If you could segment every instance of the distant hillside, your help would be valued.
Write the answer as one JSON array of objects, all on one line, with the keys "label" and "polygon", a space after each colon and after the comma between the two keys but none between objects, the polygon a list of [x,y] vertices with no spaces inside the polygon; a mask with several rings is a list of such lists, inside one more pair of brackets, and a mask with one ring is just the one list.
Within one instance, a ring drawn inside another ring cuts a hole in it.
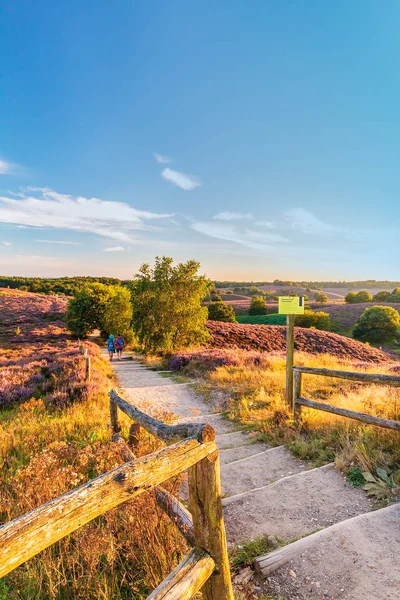
[{"label": "distant hillside", "polygon": [[[213,337],[208,345],[215,348],[238,348],[248,350],[256,350],[269,352],[278,351],[284,351],[286,347],[286,328],[281,326],[257,325],[245,325],[208,321],[207,325]],[[328,353],[340,358],[372,363],[388,363],[393,361],[386,353],[357,341],[333,333],[296,327],[295,348],[301,351],[312,353]]]}]

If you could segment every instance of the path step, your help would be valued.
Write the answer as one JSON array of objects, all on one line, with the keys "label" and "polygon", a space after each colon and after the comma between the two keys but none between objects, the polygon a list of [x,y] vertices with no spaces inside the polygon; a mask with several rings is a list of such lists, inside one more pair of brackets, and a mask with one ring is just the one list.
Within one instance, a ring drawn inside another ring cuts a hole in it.
[{"label": "path step", "polygon": [[225,495],[235,495],[265,486],[285,477],[298,473],[310,467],[303,461],[296,460],[291,453],[282,446],[265,450],[257,454],[245,457],[225,465],[221,469],[221,478],[223,493]]},{"label": "path step", "polygon": [[[225,449],[220,450],[220,461],[221,465],[226,465],[234,462],[241,459],[261,453],[268,449],[268,447],[266,444],[258,442],[259,443],[249,443],[235,447],[231,448]],[[217,445],[218,443],[218,437],[217,439]]]},{"label": "path step", "polygon": [[234,423],[224,418],[221,414],[217,413],[211,414],[201,414],[188,418],[180,419],[181,422],[202,423],[206,423],[211,425],[215,430],[217,435],[222,434],[230,433],[237,430],[237,425]]},{"label": "path step", "polygon": [[285,589],[285,597],[312,600],[328,599],[333,600],[363,600],[367,598],[383,600],[393,600],[398,597],[400,586],[400,536],[399,532],[400,512],[400,502],[385,508],[348,519],[272,552],[255,560],[255,568],[264,577],[269,577],[271,592],[274,596]]},{"label": "path step", "polygon": [[285,540],[302,537],[322,528],[351,517],[371,510],[371,504],[362,490],[353,488],[337,470],[332,464],[291,475],[263,487],[223,499],[224,515],[229,544],[245,542],[266,535],[273,535]]},{"label": "path step", "polygon": [[249,445],[249,443],[255,443],[257,438],[246,433],[242,431],[233,431],[233,432],[217,435],[216,440],[218,447],[220,451],[227,449],[233,449],[245,445]]}]

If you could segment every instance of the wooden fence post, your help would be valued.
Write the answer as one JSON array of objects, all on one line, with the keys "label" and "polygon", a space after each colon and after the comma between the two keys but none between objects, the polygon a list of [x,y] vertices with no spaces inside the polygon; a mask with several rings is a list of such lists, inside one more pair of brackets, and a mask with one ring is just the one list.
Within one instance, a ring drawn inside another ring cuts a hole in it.
[{"label": "wooden fence post", "polygon": [[130,427],[129,432],[128,442],[132,447],[136,447],[139,443],[140,439],[141,431],[142,428],[140,424],[136,423],[132,423]]},{"label": "wooden fence post", "polygon": [[90,356],[86,356],[85,373],[85,377],[86,381],[90,381],[91,377],[91,360]]},{"label": "wooden fence post", "polygon": [[118,408],[110,398],[110,415],[112,434],[117,434],[120,430],[120,429],[118,421]]},{"label": "wooden fence post", "polygon": [[225,530],[222,511],[219,454],[217,450],[200,461],[188,470],[190,502],[196,545],[206,550],[215,561],[216,569],[209,579],[202,588],[203,600],[234,600],[232,588]]},{"label": "wooden fence post", "polygon": [[302,396],[302,373],[296,370],[294,373],[294,387],[293,410],[293,420],[296,425],[300,417],[301,411],[301,406],[296,403],[297,399]]},{"label": "wooden fence post", "polygon": [[293,376],[294,354],[294,322],[295,314],[289,314],[287,315],[286,350],[286,402],[289,409],[293,410]]}]

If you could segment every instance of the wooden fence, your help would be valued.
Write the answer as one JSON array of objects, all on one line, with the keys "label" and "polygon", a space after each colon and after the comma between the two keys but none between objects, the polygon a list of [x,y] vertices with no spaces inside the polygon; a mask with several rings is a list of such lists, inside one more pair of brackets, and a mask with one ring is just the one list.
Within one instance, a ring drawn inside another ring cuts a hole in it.
[{"label": "wooden fence", "polygon": [[293,367],[294,377],[294,391],[293,408],[294,422],[298,421],[302,406],[331,413],[386,428],[400,431],[400,421],[389,420],[358,412],[311,400],[306,399],[302,397],[302,378],[303,374],[308,374],[340,378],[360,382],[377,384],[395,387],[400,387],[400,376],[377,374],[359,373],[333,370],[322,368],[300,367]]},{"label": "wooden fence", "polygon": [[[125,401],[114,390],[110,392],[110,411],[113,439],[121,443],[122,455],[128,462],[0,527],[0,578],[41,551],[108,510],[147,491],[154,489],[158,504],[167,513],[194,548],[148,598],[148,600],[184,600],[192,598],[201,588],[204,600],[233,600],[224,523],[222,513],[219,458],[214,429],[209,425],[188,423],[170,426],[146,415]],[[142,427],[165,442],[172,444],[138,460],[119,434],[118,408],[135,421],[131,434],[133,440],[138,427]],[[175,498],[159,485],[163,482],[179,474],[188,469],[191,513]]]}]

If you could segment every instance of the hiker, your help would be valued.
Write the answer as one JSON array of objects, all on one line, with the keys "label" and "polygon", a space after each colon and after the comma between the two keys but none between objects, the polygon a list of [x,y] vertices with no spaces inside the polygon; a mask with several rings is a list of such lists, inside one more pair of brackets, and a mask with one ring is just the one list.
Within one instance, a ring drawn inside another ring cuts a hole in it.
[{"label": "hiker", "polygon": [[118,334],[118,335],[115,342],[115,347],[117,352],[118,360],[122,360],[122,353],[123,349],[125,346],[125,342],[121,334]]},{"label": "hiker", "polygon": [[109,337],[106,342],[110,360],[111,361],[113,360],[113,356],[115,352],[115,344],[114,335],[110,333]]}]

